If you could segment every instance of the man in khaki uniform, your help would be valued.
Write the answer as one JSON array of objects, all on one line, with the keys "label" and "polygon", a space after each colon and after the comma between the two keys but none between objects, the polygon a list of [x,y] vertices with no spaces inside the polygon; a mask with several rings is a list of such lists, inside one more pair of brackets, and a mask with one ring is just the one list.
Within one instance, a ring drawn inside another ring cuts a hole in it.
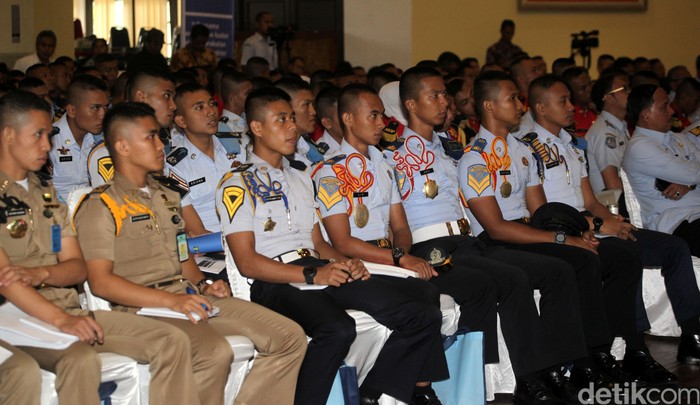
[{"label": "man in khaki uniform", "polygon": [[20,350],[4,342],[0,341],[0,347],[4,348],[12,353],[11,357],[4,361],[0,366],[0,403],[5,404],[17,404],[38,405],[40,402],[40,393],[41,376],[39,367],[31,357]]},{"label": "man in khaki uniform", "polygon": [[[186,315],[190,321],[163,317],[156,318],[179,328],[190,337],[194,374],[202,404],[219,404],[223,402],[224,388],[232,359],[231,348],[223,336],[243,335],[252,339],[259,354],[236,400],[236,404],[292,404],[298,372],[306,350],[306,338],[302,329],[289,319],[250,302],[231,298],[228,286],[221,280],[214,282],[203,277],[192,256],[188,256],[179,193],[170,189],[175,183],[159,178],[161,183],[149,173],[162,171],[164,163],[164,146],[157,135],[159,128],[152,108],[143,103],[125,103],[115,107],[106,114],[104,125],[106,144],[114,163],[115,173],[113,180],[91,192],[78,208],[75,218],[80,243],[86,254],[90,285],[93,292],[115,304],[119,310],[133,312],[142,307],[165,307]],[[220,308],[220,316],[209,319],[208,314],[215,307]]]},{"label": "man in khaki uniform", "polygon": [[99,311],[92,313],[80,309],[77,292],[71,288],[62,288],[82,283],[86,277],[86,267],[65,205],[59,203],[54,187],[45,179],[33,174],[47,162],[50,147],[49,136],[52,130],[49,105],[32,93],[17,91],[0,98],[0,223],[0,275],[0,293],[25,312],[66,332],[80,337],[80,341],[61,351],[29,347],[20,348],[35,359],[41,367],[57,374],[56,385],[60,404],[99,404],[100,362],[97,352],[112,352],[129,356],[140,362],[151,364],[151,404],[178,402],[183,399],[197,400],[193,377],[184,371],[191,366],[187,338],[178,329],[157,321],[117,312]]}]

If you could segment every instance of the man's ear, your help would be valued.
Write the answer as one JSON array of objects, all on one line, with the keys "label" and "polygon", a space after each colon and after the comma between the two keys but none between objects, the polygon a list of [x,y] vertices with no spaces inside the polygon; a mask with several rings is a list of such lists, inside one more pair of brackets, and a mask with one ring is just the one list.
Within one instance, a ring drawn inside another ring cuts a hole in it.
[{"label": "man's ear", "polygon": [[249,124],[250,131],[252,132],[254,136],[259,137],[263,136],[262,135],[262,123],[258,121],[251,121]]},{"label": "man's ear", "polygon": [[414,99],[408,99],[404,104],[405,107],[408,112],[412,114],[415,114],[416,110],[416,103]]},{"label": "man's ear", "polygon": [[534,107],[537,112],[537,115],[542,116],[544,115],[545,108],[543,103],[537,102],[539,103],[535,103]]},{"label": "man's ear", "polygon": [[322,118],[320,122],[321,122],[322,126],[327,130],[331,128],[332,128],[332,122],[330,118],[326,117],[325,117],[323,118]]},{"label": "man's ear", "polygon": [[117,138],[115,142],[114,143],[114,151],[120,155],[125,156],[129,155],[130,151],[130,146],[128,142],[125,138],[121,136],[117,136]]},{"label": "man's ear", "polygon": [[68,105],[67,103],[65,110],[66,110],[66,114],[72,119],[74,119],[76,115],[76,106],[70,103]]},{"label": "man's ear", "polygon": [[[344,112],[342,115],[342,121],[346,128],[352,127],[351,126],[354,120],[354,116],[350,113],[348,112]],[[327,120],[330,122],[330,119]]]},{"label": "man's ear", "polygon": [[135,96],[133,100],[129,100],[129,101],[138,102],[145,102],[146,96],[146,94],[141,90],[136,90]]},{"label": "man's ear", "polygon": [[0,132],[0,136],[2,139],[2,143],[8,145],[12,145],[14,142],[14,137],[15,139],[16,132],[13,127],[12,127],[8,125],[3,128]]},{"label": "man's ear", "polygon": [[493,111],[493,101],[489,99],[487,99],[483,101],[482,105],[482,109],[485,114],[487,112],[490,113]]},{"label": "man's ear", "polygon": [[174,119],[174,123],[178,126],[183,129],[186,129],[186,123],[184,117],[184,116],[176,114],[175,113]]}]

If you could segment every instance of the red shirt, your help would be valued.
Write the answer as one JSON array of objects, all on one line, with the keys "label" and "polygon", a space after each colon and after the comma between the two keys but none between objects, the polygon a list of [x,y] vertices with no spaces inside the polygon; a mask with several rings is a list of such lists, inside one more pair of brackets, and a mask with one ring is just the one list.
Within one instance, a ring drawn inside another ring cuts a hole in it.
[{"label": "red shirt", "polygon": [[575,133],[577,137],[584,137],[586,133],[595,121],[597,116],[597,113],[591,109],[587,108],[585,109],[577,105],[575,106],[574,119],[574,127]]}]

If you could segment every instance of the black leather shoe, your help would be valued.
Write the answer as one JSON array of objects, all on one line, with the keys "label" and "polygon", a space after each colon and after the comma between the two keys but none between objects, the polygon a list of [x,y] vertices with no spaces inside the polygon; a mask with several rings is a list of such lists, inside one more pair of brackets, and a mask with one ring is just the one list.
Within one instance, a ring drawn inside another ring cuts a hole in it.
[{"label": "black leather shoe", "polygon": [[666,385],[677,384],[678,380],[676,376],[667,370],[652,358],[650,354],[640,350],[635,351],[628,351],[624,358],[623,365],[623,369],[639,380],[639,381],[648,385]]},{"label": "black leather shoe", "polygon": [[617,361],[610,353],[598,352],[593,354],[594,361],[600,370],[602,377],[606,377],[611,383],[610,388],[615,383],[622,385],[626,382],[631,384],[631,383],[636,382],[640,385],[639,379],[624,370]]},{"label": "black leather shoe", "polygon": [[608,389],[612,388],[615,382],[605,374],[601,372],[599,368],[595,367],[579,367],[573,366],[569,379],[570,383],[574,385],[578,390],[589,389],[593,384],[593,389],[596,390],[600,388],[604,388]]},{"label": "black leather shoe", "polygon": [[428,391],[418,394],[414,393],[413,397],[409,405],[442,405],[441,401],[440,401],[435,393],[432,388],[429,388]]},{"label": "black leather shoe", "polygon": [[541,379],[554,395],[568,404],[578,404],[582,403],[578,399],[578,389],[556,370],[543,373],[542,372]]},{"label": "black leather shoe", "polygon": [[687,364],[696,364],[700,363],[700,335],[696,335],[682,334],[680,342],[678,347],[677,360],[682,363]]},{"label": "black leather shoe", "polygon": [[514,404],[521,405],[559,405],[565,403],[551,392],[552,391],[542,382],[535,380],[516,379],[516,388],[513,397]]},{"label": "black leather shoe", "polygon": [[360,400],[359,404],[362,405],[379,405],[379,400],[377,399],[362,396],[361,398],[360,396]]}]

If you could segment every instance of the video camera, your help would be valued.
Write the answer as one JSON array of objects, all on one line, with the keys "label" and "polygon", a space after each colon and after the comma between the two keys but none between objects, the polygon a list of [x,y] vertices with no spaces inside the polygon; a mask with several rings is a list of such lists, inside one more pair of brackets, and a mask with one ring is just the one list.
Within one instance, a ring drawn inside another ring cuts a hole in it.
[{"label": "video camera", "polygon": [[593,48],[597,48],[599,45],[599,37],[598,39],[599,31],[597,30],[593,30],[588,32],[582,31],[579,33],[575,33],[571,34],[572,39],[571,46],[572,49],[577,49],[581,50]]},{"label": "video camera", "polygon": [[271,40],[272,40],[278,44],[278,47],[281,47],[281,44],[294,38],[297,30],[297,27],[294,25],[288,25],[282,26],[272,27],[268,28],[268,34]]}]

